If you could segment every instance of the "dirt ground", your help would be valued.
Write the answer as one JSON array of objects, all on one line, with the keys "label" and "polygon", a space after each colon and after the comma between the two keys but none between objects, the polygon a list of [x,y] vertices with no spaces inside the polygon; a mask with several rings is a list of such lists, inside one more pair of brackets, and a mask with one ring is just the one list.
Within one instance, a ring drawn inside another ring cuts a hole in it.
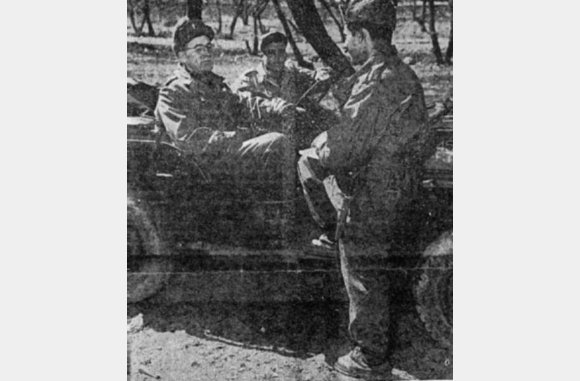
[{"label": "dirt ground", "polygon": [[[347,307],[344,303],[320,304],[237,305],[231,304],[204,305],[185,303],[166,305],[142,303],[128,306],[127,317],[128,360],[128,380],[140,381],[159,380],[304,380],[321,381],[338,379],[328,366],[350,349],[347,331]],[[407,304],[397,312],[399,322],[396,328],[393,361],[395,368],[393,379],[452,379],[453,369],[452,348],[443,348],[428,336],[413,307]],[[452,66],[437,66],[430,51],[431,47],[428,35],[421,33],[416,25],[408,22],[401,25],[395,37],[395,42],[403,59],[416,71],[424,86],[427,103],[440,99],[452,88],[453,72]],[[128,29],[127,75],[154,84],[162,84],[175,68],[167,32],[162,38],[134,37]],[[247,54],[243,40],[250,37],[250,28],[239,26],[234,40],[218,38],[216,42],[218,55],[215,70],[230,83],[243,71],[257,64],[260,58]],[[312,52],[310,47],[299,39],[299,46],[308,58]],[[439,29],[443,31],[441,42],[444,48],[447,44],[445,29]]]},{"label": "dirt ground", "polygon": [[[339,356],[351,349],[347,333],[347,305],[334,303],[325,305],[317,304],[240,305],[227,304],[205,305],[183,303],[171,305],[153,305],[146,303],[128,307],[128,381],[165,380],[295,380],[328,381],[341,379],[329,367]],[[434,379],[452,379],[452,348],[443,348],[427,335],[417,316],[411,308],[403,308],[397,312],[399,322],[395,331],[396,342],[393,357],[394,370],[393,380]]]}]

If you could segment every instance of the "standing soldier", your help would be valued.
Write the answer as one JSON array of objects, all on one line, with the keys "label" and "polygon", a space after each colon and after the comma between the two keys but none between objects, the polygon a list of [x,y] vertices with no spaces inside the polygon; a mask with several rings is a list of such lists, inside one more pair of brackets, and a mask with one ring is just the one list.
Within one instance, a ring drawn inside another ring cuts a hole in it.
[{"label": "standing soldier", "polygon": [[341,123],[329,129],[327,139],[316,144],[316,154],[325,173],[335,177],[340,188],[350,195],[348,215],[344,209],[339,212],[339,226],[337,233],[341,270],[349,300],[349,333],[356,346],[351,352],[339,358],[335,364],[336,371],[352,377],[370,379],[387,376],[391,374],[390,353],[393,344],[388,340],[391,321],[389,308],[393,279],[390,274],[365,272],[360,266],[361,256],[380,256],[397,250],[397,240],[405,231],[403,211],[414,198],[418,185],[421,164],[420,151],[427,134],[427,116],[422,86],[413,70],[400,59],[391,41],[396,22],[396,8],[391,0],[353,0],[345,13],[347,31],[346,49],[354,65],[362,65],[348,82],[351,86],[348,98],[341,109]]}]

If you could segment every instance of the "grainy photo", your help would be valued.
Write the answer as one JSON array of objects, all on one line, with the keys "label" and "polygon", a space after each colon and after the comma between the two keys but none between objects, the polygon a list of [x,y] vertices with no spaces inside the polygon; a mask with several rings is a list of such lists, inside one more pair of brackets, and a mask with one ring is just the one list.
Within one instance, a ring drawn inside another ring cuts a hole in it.
[{"label": "grainy photo", "polygon": [[219,380],[453,380],[453,0],[127,0],[127,380]]}]

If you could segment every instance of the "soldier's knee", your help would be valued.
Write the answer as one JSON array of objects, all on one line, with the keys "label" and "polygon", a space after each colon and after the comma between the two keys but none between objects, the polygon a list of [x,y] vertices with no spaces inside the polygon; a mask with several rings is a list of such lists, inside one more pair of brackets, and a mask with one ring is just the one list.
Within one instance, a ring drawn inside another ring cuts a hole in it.
[{"label": "soldier's knee", "polygon": [[311,176],[311,172],[308,161],[306,157],[301,155],[298,160],[297,165],[297,171],[300,181],[304,184]]},{"label": "soldier's knee", "polygon": [[277,132],[271,132],[264,135],[267,136],[269,141],[279,144],[290,144],[290,140],[289,139],[285,134]]},{"label": "soldier's knee", "polygon": [[303,172],[308,171],[310,167],[309,162],[307,157],[303,155],[300,155],[297,164],[299,172],[301,171]]},{"label": "soldier's knee", "polygon": [[264,135],[268,142],[270,149],[274,149],[278,151],[289,153],[293,152],[293,148],[290,140],[285,134],[276,132],[271,132]]}]

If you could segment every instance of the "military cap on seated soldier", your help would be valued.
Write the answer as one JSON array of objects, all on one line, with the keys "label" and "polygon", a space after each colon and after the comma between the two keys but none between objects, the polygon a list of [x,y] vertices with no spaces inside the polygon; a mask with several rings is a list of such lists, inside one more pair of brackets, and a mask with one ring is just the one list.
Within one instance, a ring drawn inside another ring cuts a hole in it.
[{"label": "military cap on seated soldier", "polygon": [[208,37],[212,41],[215,35],[213,30],[202,21],[197,19],[190,20],[189,18],[181,18],[178,22],[174,30],[173,37],[173,50],[176,55],[181,51],[183,51],[186,45],[192,40],[197,37],[204,36]]}]

